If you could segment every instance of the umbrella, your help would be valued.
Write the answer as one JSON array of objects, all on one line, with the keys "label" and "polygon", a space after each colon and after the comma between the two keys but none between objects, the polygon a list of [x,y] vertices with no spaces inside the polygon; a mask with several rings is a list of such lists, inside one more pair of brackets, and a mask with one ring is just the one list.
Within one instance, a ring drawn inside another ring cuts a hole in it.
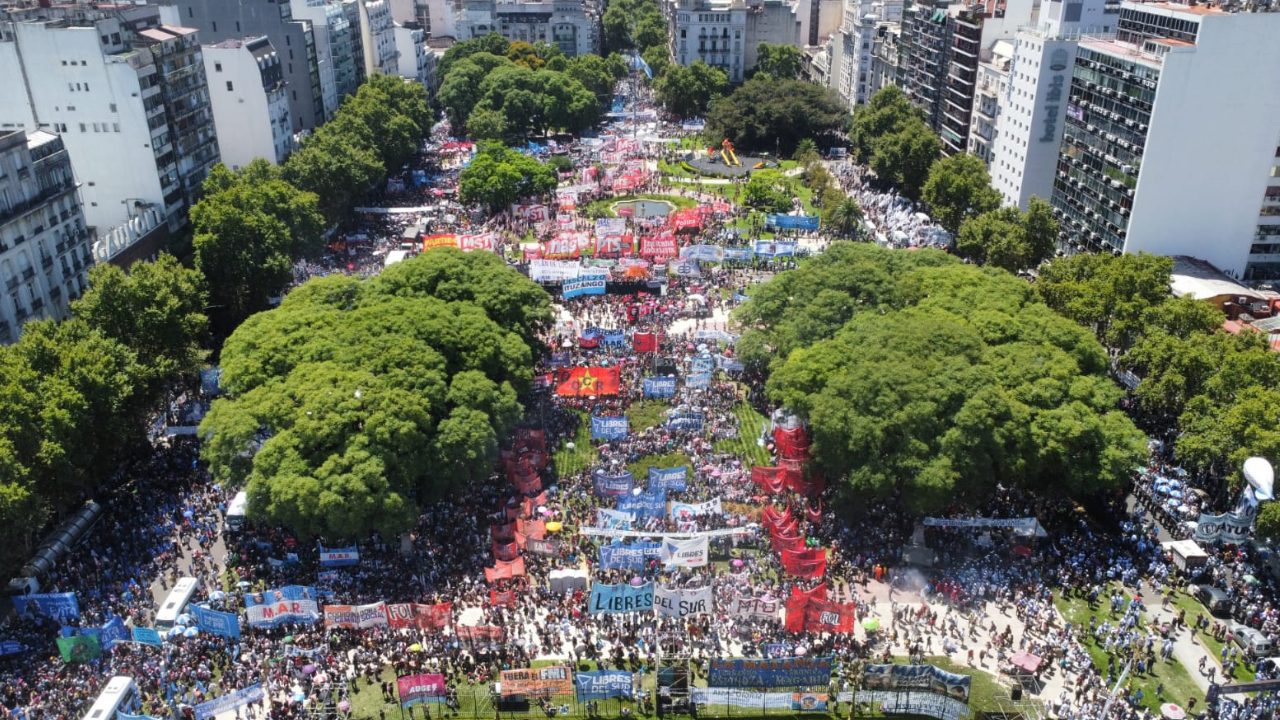
[{"label": "umbrella", "polygon": [[807,653],[807,649],[803,647],[796,647],[794,652],[796,656],[803,656]]},{"label": "umbrella", "polygon": [[341,700],[337,706],[340,711],[344,713],[349,712],[351,707],[350,702],[346,700]]},{"label": "umbrella", "polygon": [[226,593],[222,591],[212,591],[209,596],[211,601],[217,601],[222,599],[226,597]]},{"label": "umbrella", "polygon": [[552,521],[546,523],[545,528],[548,532],[559,532],[562,528],[562,523],[558,521]]},{"label": "umbrella", "polygon": [[179,625],[186,626],[193,624],[193,617],[189,614],[182,614],[176,618],[175,622]]},{"label": "umbrella", "polygon": [[195,627],[187,627],[182,633],[183,636],[189,638],[197,636],[199,633],[199,628]]},{"label": "umbrella", "polygon": [[1168,720],[1185,720],[1186,714],[1185,710],[1177,704],[1171,703],[1166,703],[1160,706],[1162,716]]},{"label": "umbrella", "polygon": [[1259,582],[1256,577],[1252,575],[1245,575],[1243,578],[1244,581],[1251,584],[1255,584]]},{"label": "umbrella", "polygon": [[241,581],[237,583],[237,587],[241,589],[246,589],[250,587],[250,583],[246,581]]},{"label": "umbrella", "polygon": [[422,652],[423,646],[419,643],[414,643],[407,648],[411,652]]},{"label": "umbrella", "polygon": [[881,622],[879,618],[875,617],[870,617],[862,622],[862,627],[868,631],[874,631],[880,629]]},{"label": "umbrella", "polygon": [[742,567],[744,563],[741,559],[735,559],[730,562],[733,567]]},{"label": "umbrella", "polygon": [[634,587],[640,587],[644,585],[644,581],[642,577],[637,576],[630,579],[630,585]]},{"label": "umbrella", "polygon": [[289,635],[284,638],[283,638],[282,642],[286,644],[290,644],[294,642],[294,636],[290,635]]},{"label": "umbrella", "polygon": [[182,515],[183,515],[184,518],[191,518],[193,515],[193,511],[189,509],[184,511]]},{"label": "umbrella", "polygon": [[316,666],[312,664],[307,664],[302,669],[303,674],[310,674],[316,672]]},{"label": "umbrella", "polygon": [[166,637],[169,638],[173,638],[181,636],[183,632],[183,628],[179,627],[175,627],[167,632]]}]

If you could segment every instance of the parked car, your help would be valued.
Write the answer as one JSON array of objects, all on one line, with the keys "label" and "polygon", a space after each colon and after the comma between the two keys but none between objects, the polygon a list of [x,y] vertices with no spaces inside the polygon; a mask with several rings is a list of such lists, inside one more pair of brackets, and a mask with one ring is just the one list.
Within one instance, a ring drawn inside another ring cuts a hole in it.
[{"label": "parked car", "polygon": [[1247,656],[1251,659],[1263,658],[1273,654],[1276,650],[1273,642],[1262,632],[1254,628],[1238,623],[1231,623],[1230,628],[1233,635],[1233,641],[1240,646]]},{"label": "parked car", "polygon": [[1193,596],[1205,606],[1213,616],[1226,617],[1230,615],[1232,603],[1226,592],[1220,589],[1204,585],[1197,585],[1192,592]]}]

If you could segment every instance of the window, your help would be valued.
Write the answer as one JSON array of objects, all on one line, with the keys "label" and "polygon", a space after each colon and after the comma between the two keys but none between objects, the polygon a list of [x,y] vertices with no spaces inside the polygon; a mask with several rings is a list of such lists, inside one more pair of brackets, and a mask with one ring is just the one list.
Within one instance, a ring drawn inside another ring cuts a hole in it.
[{"label": "window", "polygon": [[88,83],[85,83],[84,86],[84,91],[88,92],[90,88],[89,87]]},{"label": "window", "polygon": [[297,91],[296,90],[292,91],[291,90],[292,96],[292,100],[296,102],[297,100]]},{"label": "window", "polygon": [[217,23],[215,22],[211,22],[213,32],[217,32]]},{"label": "window", "polygon": [[227,81],[226,84],[226,88],[228,92],[233,91],[233,82],[231,81]]},{"label": "window", "polygon": [[222,72],[222,64],[219,62],[215,62],[215,72]]},{"label": "window", "polygon": [[79,126],[80,132],[85,133],[86,131],[86,124],[84,123],[79,123]]},{"label": "window", "polygon": [[67,64],[68,64],[66,60],[62,60],[61,63],[62,66],[67,66]]},{"label": "window", "polygon": [[114,123],[112,124],[113,128],[113,132],[118,133],[120,132],[120,127],[119,123]]},{"label": "window", "polygon": [[100,132],[100,127],[99,123],[92,123],[93,131],[96,133]]},{"label": "window", "polygon": [[191,18],[193,17],[193,8],[192,6],[188,6],[188,17]]},{"label": "window", "polygon": [[105,45],[110,44],[110,40],[109,35],[104,35],[102,36],[101,37],[101,42]]},{"label": "window", "polygon": [[236,30],[238,34],[241,30],[241,23],[237,20],[235,24],[236,26]]}]

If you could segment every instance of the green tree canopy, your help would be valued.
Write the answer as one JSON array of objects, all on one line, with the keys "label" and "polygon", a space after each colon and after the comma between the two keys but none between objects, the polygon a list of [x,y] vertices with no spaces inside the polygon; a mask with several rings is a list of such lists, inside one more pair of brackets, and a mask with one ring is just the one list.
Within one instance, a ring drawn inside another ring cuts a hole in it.
[{"label": "green tree canopy", "polygon": [[1113,348],[1126,349],[1143,330],[1149,310],[1168,299],[1173,262],[1172,258],[1141,253],[1115,257],[1102,254],[1082,253],[1052,260],[1041,267],[1036,289],[1048,305],[1065,316],[1094,331],[1103,343]]},{"label": "green tree canopy", "polygon": [[608,5],[602,18],[605,50],[610,53],[627,51],[634,49],[643,52],[655,47],[665,47],[667,43],[667,23],[656,0],[612,0]]},{"label": "green tree canopy", "polygon": [[914,200],[919,199],[931,167],[941,152],[941,141],[923,122],[916,120],[905,123],[902,129],[884,136],[876,144],[869,164],[878,177],[894,184],[904,196]]},{"label": "green tree canopy", "polygon": [[555,189],[557,180],[554,170],[534,158],[498,145],[491,145],[481,149],[468,167],[461,172],[459,178],[459,198],[464,202],[484,205],[493,210],[505,207],[522,198],[532,198],[544,196]]},{"label": "green tree canopy", "polygon": [[1001,207],[1001,196],[993,187],[985,164],[975,156],[963,152],[934,162],[920,196],[932,211],[934,217],[944,229],[953,234],[957,233],[965,220]]},{"label": "green tree canopy", "polygon": [[900,131],[910,124],[923,121],[922,113],[911,105],[905,94],[895,85],[889,85],[873,95],[866,104],[858,107],[854,113],[850,135],[853,142],[855,156],[863,163],[870,163],[879,142],[882,138]]},{"label": "green tree canopy", "polygon": [[1014,273],[1037,266],[1053,254],[1057,232],[1057,220],[1053,217],[1047,202],[1033,197],[1026,214],[1019,213],[1016,208],[1008,207],[992,210],[964,220],[957,237],[956,252],[981,264],[999,267]]},{"label": "green tree canopy", "polygon": [[699,60],[688,66],[670,65],[654,83],[654,90],[658,99],[671,113],[683,117],[691,117],[703,114],[711,102],[725,93],[729,86],[727,74]]},{"label": "green tree canopy", "polygon": [[218,481],[248,487],[250,516],[289,526],[306,535],[354,536],[374,530],[401,531],[412,525],[419,504],[468,492],[472,482],[487,475],[496,459],[499,444],[522,412],[517,396],[532,382],[532,351],[523,338],[532,337],[551,320],[549,299],[539,288],[491,254],[436,249],[400,264],[388,277],[366,280],[338,276],[314,279],[288,296],[278,309],[252,317],[233,334],[222,351],[223,383],[230,397],[216,402],[200,428],[206,439],[202,452]]},{"label": "green tree canopy", "polygon": [[767,212],[784,213],[792,209],[794,193],[793,180],[776,169],[763,169],[753,173],[745,189],[746,204],[766,210]]},{"label": "green tree canopy", "polygon": [[757,45],[757,72],[764,73],[779,79],[799,79],[804,66],[804,56],[797,46],[785,44],[771,44],[762,42]]},{"label": "green tree canopy", "polygon": [[1145,454],[1145,439],[1116,407],[1121,393],[1107,376],[1107,354],[1087,332],[1044,306],[1025,282],[1001,272],[961,264],[939,252],[898,253],[873,247],[835,243],[827,253],[754,289],[738,316],[749,328],[740,342],[744,358],[758,363],[767,352],[773,354],[767,389],[770,398],[808,420],[816,470],[831,478],[847,479],[846,491],[898,498],[914,513],[923,514],[958,504],[976,506],[999,484],[1080,496],[1121,487]]},{"label": "green tree canopy", "polygon": [[849,118],[847,107],[834,91],[807,82],[764,75],[749,80],[729,95],[713,102],[707,114],[707,135],[714,138],[727,138],[742,152],[775,152],[782,156],[789,156],[803,138],[810,138],[825,146],[848,128]]}]

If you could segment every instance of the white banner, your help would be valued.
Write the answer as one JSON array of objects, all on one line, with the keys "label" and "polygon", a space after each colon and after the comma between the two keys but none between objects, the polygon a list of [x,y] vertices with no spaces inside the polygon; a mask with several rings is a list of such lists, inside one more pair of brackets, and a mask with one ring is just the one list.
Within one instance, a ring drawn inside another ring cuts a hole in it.
[{"label": "white banner", "polygon": [[710,587],[687,589],[666,588],[660,585],[655,588],[653,603],[655,611],[662,616],[682,619],[686,617],[713,613],[713,602],[712,591]]},{"label": "white banner", "polygon": [[922,521],[925,526],[944,527],[973,528],[985,527],[990,528],[1010,528],[1026,530],[1034,530],[1036,526],[1036,518],[1011,518],[1007,519],[993,518],[927,518]]},{"label": "white banner", "polygon": [[880,704],[882,712],[886,714],[921,714],[945,720],[958,720],[969,715],[969,706],[959,700],[925,691],[907,691],[903,692],[885,691],[858,691],[855,698],[859,702],[872,702]]},{"label": "white banner", "polygon": [[671,518],[678,520],[686,520],[696,516],[709,515],[718,515],[722,513],[721,498],[715,498],[710,501],[699,503],[682,503],[672,502],[669,512]]},{"label": "white banner", "polygon": [[660,558],[664,565],[679,567],[699,567],[706,566],[709,561],[709,542],[707,537],[694,538],[686,540],[678,540],[664,536],[660,553]]},{"label": "white banner", "polygon": [[635,514],[630,512],[623,512],[601,508],[597,508],[597,527],[604,528],[630,529],[635,520]]},{"label": "white banner", "polygon": [[728,614],[732,617],[737,617],[755,619],[778,619],[783,604],[780,600],[770,597],[766,598],[740,597],[733,600],[729,603]]},{"label": "white banner", "polygon": [[791,710],[792,698],[792,692],[755,692],[730,688],[690,688],[690,697],[693,702],[715,706],[732,706],[752,708]]},{"label": "white banner", "polygon": [[536,282],[558,282],[576,277],[581,273],[582,269],[579,263],[573,262],[554,260],[537,259],[530,262],[530,279]]}]

